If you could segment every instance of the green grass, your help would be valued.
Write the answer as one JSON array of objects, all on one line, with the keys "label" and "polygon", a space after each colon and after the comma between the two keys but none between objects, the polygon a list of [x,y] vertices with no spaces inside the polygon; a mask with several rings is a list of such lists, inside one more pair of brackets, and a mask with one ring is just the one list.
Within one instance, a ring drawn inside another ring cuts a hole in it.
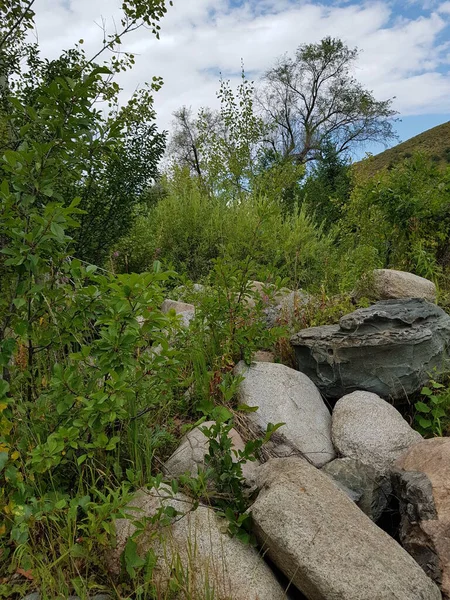
[{"label": "green grass", "polygon": [[357,169],[364,166],[367,176],[371,176],[385,168],[390,168],[401,161],[412,156],[415,153],[422,153],[430,158],[438,165],[444,167],[450,164],[450,121],[430,129],[372,157],[354,164]]}]

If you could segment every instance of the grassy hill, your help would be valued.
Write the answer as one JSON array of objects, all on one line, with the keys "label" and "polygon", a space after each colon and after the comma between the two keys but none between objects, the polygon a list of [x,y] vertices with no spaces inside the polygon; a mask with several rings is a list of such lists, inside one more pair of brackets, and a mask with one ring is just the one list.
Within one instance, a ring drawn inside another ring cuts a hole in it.
[{"label": "grassy hill", "polygon": [[420,152],[431,157],[431,159],[440,165],[445,166],[450,164],[450,121],[430,129],[412,138],[378,154],[363,162],[355,163],[355,166],[364,165],[368,175],[372,175],[385,167],[389,167],[402,160],[411,156],[416,152]]}]

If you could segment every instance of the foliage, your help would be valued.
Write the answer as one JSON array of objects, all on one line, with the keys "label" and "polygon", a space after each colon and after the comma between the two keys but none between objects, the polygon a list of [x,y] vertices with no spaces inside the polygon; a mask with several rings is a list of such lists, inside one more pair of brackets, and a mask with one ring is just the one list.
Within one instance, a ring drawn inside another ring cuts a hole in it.
[{"label": "foliage", "polygon": [[300,201],[306,205],[308,212],[314,214],[315,219],[318,224],[324,224],[325,229],[329,230],[334,223],[342,216],[342,207],[348,200],[352,184],[350,170],[348,163],[336,150],[331,143],[326,142],[319,158],[314,164],[313,168],[306,179],[300,193]]},{"label": "foliage", "polygon": [[261,102],[268,124],[275,126],[269,144],[277,153],[298,163],[304,163],[319,158],[325,143],[331,142],[338,153],[346,153],[356,145],[376,141],[386,142],[395,137],[392,125],[392,118],[395,114],[391,107],[392,100],[378,101],[351,74],[351,69],[358,55],[357,49],[350,49],[341,40],[327,37],[318,43],[304,44],[299,46],[293,59],[286,55],[279,59],[276,65],[265,73],[260,92]]},{"label": "foliage", "polygon": [[414,404],[417,413],[415,419],[417,428],[421,434],[427,437],[437,436],[441,437],[446,434],[446,430],[450,425],[450,389],[441,383],[431,380],[428,387],[423,387],[421,391],[422,399]]},{"label": "foliage", "polygon": [[242,65],[241,80],[235,91],[229,80],[221,79],[217,96],[220,102],[220,108],[217,112],[207,108],[201,108],[195,118],[191,110],[183,107],[174,113],[173,131],[169,147],[169,152],[175,166],[188,168],[191,174],[198,177],[201,189],[208,194],[223,197],[224,201],[246,198],[248,192],[262,192],[274,197],[291,188],[303,175],[303,167],[279,160],[267,160],[267,150],[264,144],[270,128],[255,111],[255,95],[254,84],[247,79]]},{"label": "foliage", "polygon": [[229,533],[245,543],[255,542],[251,529],[251,515],[247,511],[251,503],[251,498],[246,490],[246,483],[243,473],[242,468],[247,462],[256,460],[258,451],[265,443],[269,441],[272,435],[283,424],[269,424],[264,438],[249,440],[242,451],[233,448],[233,442],[230,433],[234,425],[232,418],[223,421],[219,419],[209,427],[202,427],[201,430],[209,440],[209,449],[205,459],[204,481],[207,481],[211,491],[203,491],[207,497],[218,509],[218,515],[227,519]]},{"label": "foliage", "polygon": [[397,165],[389,171],[380,172],[377,176],[368,179],[358,174],[349,202],[345,205],[343,215],[335,230],[341,241],[341,251],[344,256],[361,255],[363,248],[367,257],[372,256],[371,265],[386,268],[398,268],[445,284],[445,273],[448,266],[448,239],[450,231],[450,170],[443,171],[423,156],[417,155]]},{"label": "foliage", "polygon": [[[134,55],[122,54],[117,58],[115,53],[108,67],[98,67],[92,58],[88,60],[81,44],[63,53],[57,60],[41,60],[37,46],[25,44],[22,50],[23,60],[14,62],[8,72],[4,71],[5,89],[2,114],[7,126],[7,136],[2,145],[7,150],[39,141],[43,144],[62,138],[68,139],[63,131],[59,137],[59,130],[64,128],[69,118],[77,119],[76,139],[72,140],[70,149],[60,146],[57,163],[58,176],[53,185],[53,193],[60,198],[80,197],[79,208],[85,211],[77,230],[71,233],[75,239],[73,250],[77,257],[100,264],[110,247],[130,226],[133,209],[157,175],[157,165],[165,149],[165,134],[157,133],[152,95],[161,85],[160,78],[154,78],[152,85],[136,92],[126,106],[119,108],[118,99],[120,89],[113,76],[134,64]],[[119,34],[105,43],[104,50],[111,50],[121,41]],[[128,14],[125,18],[124,31],[138,26]],[[81,105],[77,102],[83,85],[88,94]],[[109,108],[107,114],[98,107],[102,102]],[[150,3],[155,7],[163,7],[162,2]],[[149,7],[142,13],[151,16]],[[58,113],[58,121],[50,122]],[[41,196],[40,201],[45,202],[45,196]],[[57,152],[53,144],[53,156]]]},{"label": "foliage", "polygon": [[129,236],[123,239],[116,249],[119,254],[113,261],[119,270],[145,270],[155,257],[196,281],[204,277],[211,271],[214,258],[226,257],[238,264],[249,256],[254,260],[256,268],[255,279],[264,280],[266,271],[277,271],[280,277],[286,278],[294,285],[306,285],[317,287],[327,278],[331,241],[306,213],[304,209],[295,209],[290,213],[286,213],[282,202],[254,195],[241,202],[226,202],[217,197],[206,194],[186,172],[178,172],[167,184],[168,195],[144,216],[138,218]]}]

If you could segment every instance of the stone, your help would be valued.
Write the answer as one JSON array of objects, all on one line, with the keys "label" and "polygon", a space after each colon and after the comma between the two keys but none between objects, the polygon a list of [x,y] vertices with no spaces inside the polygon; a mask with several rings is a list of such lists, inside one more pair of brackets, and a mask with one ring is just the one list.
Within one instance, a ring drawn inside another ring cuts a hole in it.
[{"label": "stone", "polygon": [[305,306],[311,301],[311,297],[306,293],[301,290],[296,290],[294,291],[289,291],[279,297],[277,304],[270,306],[265,309],[266,321],[268,326],[271,327],[281,324],[293,325],[300,316]]},{"label": "stone", "polygon": [[257,351],[253,357],[253,362],[271,362],[271,363],[275,362],[275,356],[273,352],[260,350],[261,351]]},{"label": "stone", "polygon": [[[209,440],[205,434],[201,431],[202,427],[210,427],[215,424],[212,420],[204,423],[200,426],[195,428],[185,435],[176,451],[171,456],[164,464],[164,472],[171,477],[178,477],[183,474],[189,473],[193,476],[197,475],[198,469],[204,467],[204,458],[209,449]],[[255,470],[259,464],[259,461],[247,461],[242,467],[243,476],[250,482],[254,479],[254,474]],[[233,428],[230,432],[234,451],[244,450],[245,444],[238,432]],[[237,460],[236,456],[233,456],[233,461]]]},{"label": "stone", "polygon": [[333,460],[322,468],[322,471],[332,478],[336,483],[356,504],[361,510],[375,522],[379,519],[387,506],[391,492],[391,487],[390,478],[379,473],[375,468],[356,459],[346,457]]},{"label": "stone", "polygon": [[195,314],[195,307],[194,305],[169,299],[165,299],[161,307],[161,311],[165,314],[172,310],[181,317],[181,323],[184,328],[188,328],[192,319],[194,318]]},{"label": "stone", "polygon": [[370,277],[369,297],[377,300],[381,300],[405,298],[422,298],[431,302],[436,302],[436,286],[432,281],[408,272],[388,269],[375,269]]},{"label": "stone", "polygon": [[249,367],[242,361],[235,367],[235,373],[244,376],[238,390],[239,403],[253,407],[258,407],[258,411],[248,413],[246,417],[252,428],[259,433],[265,432],[269,423],[275,424],[284,423],[282,427],[276,431],[272,438],[273,451],[276,456],[291,454],[301,454],[319,468],[334,458],[335,453],[331,440],[331,416],[317,388],[306,375],[281,364],[273,363],[254,363]]},{"label": "stone", "polygon": [[441,592],[410,555],[392,538],[377,526],[323,473],[301,458],[294,457],[286,459],[272,459],[259,469],[260,493],[251,508],[255,534],[269,557],[277,566],[309,600],[441,600]]},{"label": "stone", "polygon": [[300,331],[290,339],[295,351],[298,369],[310,377],[327,398],[337,398],[357,390],[365,390],[393,400],[402,400],[419,391],[427,382],[431,371],[444,372],[450,365],[447,349],[450,345],[450,316],[437,306],[422,299],[402,299],[381,301],[368,308],[358,310],[341,318],[338,325],[315,327]]},{"label": "stone", "polygon": [[[181,595],[180,598],[203,598],[207,596],[205,589],[214,590],[214,598],[233,598],[233,600],[285,600],[284,592],[270,569],[256,550],[250,545],[245,545],[236,538],[232,538],[226,533],[227,523],[216,515],[213,509],[200,505],[196,508],[188,497],[180,493],[173,498],[168,488],[149,491],[140,490],[130,505],[129,512],[134,512],[136,519],[155,516],[160,508],[172,507],[178,514],[170,520],[169,524],[160,522],[146,525],[142,534],[136,539],[138,554],[142,556],[151,548],[158,559],[153,572],[153,582],[163,598],[168,591],[175,561],[180,565],[189,583],[189,595]],[[120,519],[115,522],[117,543],[115,549],[108,558],[108,566],[111,572],[116,575],[120,573],[120,556],[124,549],[128,538],[137,530],[130,519]]]},{"label": "stone", "polygon": [[445,598],[450,598],[450,438],[433,438],[421,442],[413,446],[395,462],[395,490],[400,502],[401,519],[400,534],[401,543],[431,577],[440,585]]},{"label": "stone", "polygon": [[412,445],[422,440],[422,436],[410,427],[396,408],[376,395],[370,392],[358,391],[343,397],[335,405],[332,416],[332,438],[334,446],[341,456],[352,458],[371,466],[378,472],[382,474],[388,473],[396,459]]}]

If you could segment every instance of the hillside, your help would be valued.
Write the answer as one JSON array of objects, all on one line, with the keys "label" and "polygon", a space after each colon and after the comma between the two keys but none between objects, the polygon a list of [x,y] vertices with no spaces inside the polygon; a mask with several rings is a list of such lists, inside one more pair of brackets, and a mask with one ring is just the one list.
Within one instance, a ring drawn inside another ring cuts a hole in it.
[{"label": "hillside", "polygon": [[356,163],[356,166],[365,165],[368,170],[368,174],[371,175],[384,168],[392,165],[408,157],[417,152],[421,152],[431,157],[433,161],[443,166],[450,163],[450,121],[430,129],[372,157],[369,160]]}]

